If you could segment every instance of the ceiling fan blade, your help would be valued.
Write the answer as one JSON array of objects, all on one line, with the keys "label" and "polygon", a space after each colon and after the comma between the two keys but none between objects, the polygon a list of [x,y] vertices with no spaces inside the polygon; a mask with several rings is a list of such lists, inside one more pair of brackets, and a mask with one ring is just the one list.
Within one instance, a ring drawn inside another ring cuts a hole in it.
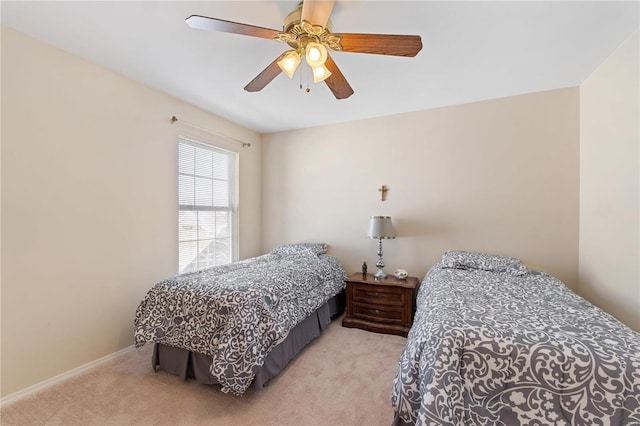
[{"label": "ceiling fan blade", "polygon": [[280,32],[277,30],[254,26],[246,24],[229,21],[197,15],[191,15],[186,20],[186,22],[191,28],[231,33],[268,39],[272,39]]},{"label": "ceiling fan blade", "polygon": [[399,56],[414,57],[422,48],[422,44],[421,37],[417,35],[395,35],[373,34],[346,34],[334,34],[341,36],[342,51],[346,52],[376,54]]},{"label": "ceiling fan blade", "polygon": [[306,21],[314,25],[319,25],[325,28],[334,6],[335,0],[303,0],[301,16],[301,20]]},{"label": "ceiling fan blade", "polygon": [[345,99],[351,96],[354,92],[354,91],[340,70],[331,57],[328,54],[325,65],[332,74],[326,79],[324,81],[337,99]]},{"label": "ceiling fan blade", "polygon": [[261,90],[283,71],[281,69],[277,63],[284,55],[284,52],[270,64],[261,72],[250,82],[244,87],[244,90],[250,92],[256,92]]}]

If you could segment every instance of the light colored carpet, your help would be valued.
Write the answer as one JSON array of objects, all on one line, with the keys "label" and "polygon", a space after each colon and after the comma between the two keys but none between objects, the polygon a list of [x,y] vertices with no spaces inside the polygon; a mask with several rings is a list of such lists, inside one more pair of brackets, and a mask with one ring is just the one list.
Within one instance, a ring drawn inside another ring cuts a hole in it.
[{"label": "light colored carpet", "polygon": [[391,387],[399,357],[406,341],[403,337],[380,334],[340,327],[342,318],[338,318],[313,342],[261,391],[250,390],[241,397],[221,393],[218,386],[201,385],[193,380],[186,381],[162,371],[154,372],[151,366],[152,345],[148,345],[110,361],[71,379],[1,408],[0,420],[3,425],[221,425],[390,425],[393,415],[390,399]]}]

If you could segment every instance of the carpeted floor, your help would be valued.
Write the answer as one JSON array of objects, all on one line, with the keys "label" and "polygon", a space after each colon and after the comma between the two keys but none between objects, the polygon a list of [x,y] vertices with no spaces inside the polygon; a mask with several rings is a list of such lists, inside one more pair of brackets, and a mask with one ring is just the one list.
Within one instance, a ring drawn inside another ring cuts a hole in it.
[{"label": "carpeted floor", "polygon": [[31,396],[2,407],[0,414],[0,423],[4,425],[238,425],[390,425],[393,415],[390,399],[391,386],[400,354],[406,341],[403,337],[379,334],[341,327],[341,318],[337,318],[320,337],[313,342],[261,391],[250,390],[241,398],[220,392],[218,386],[201,385],[192,380],[184,382],[177,377],[161,371],[156,373],[151,368],[152,347],[147,345]]}]

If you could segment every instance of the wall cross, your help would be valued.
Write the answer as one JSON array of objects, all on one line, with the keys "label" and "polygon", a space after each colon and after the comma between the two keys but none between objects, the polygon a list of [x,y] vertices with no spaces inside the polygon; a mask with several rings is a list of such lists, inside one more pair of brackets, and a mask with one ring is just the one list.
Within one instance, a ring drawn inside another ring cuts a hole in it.
[{"label": "wall cross", "polygon": [[379,192],[381,192],[381,201],[385,201],[386,197],[386,193],[389,189],[386,185],[382,185],[381,188],[378,189]]}]

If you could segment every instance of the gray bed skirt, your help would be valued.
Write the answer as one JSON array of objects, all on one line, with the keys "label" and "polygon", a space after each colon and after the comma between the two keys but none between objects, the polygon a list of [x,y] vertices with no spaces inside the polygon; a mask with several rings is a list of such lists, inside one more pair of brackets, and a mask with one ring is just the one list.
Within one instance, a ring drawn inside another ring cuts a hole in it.
[{"label": "gray bed skirt", "polygon": [[[320,336],[321,332],[330,324],[333,318],[343,313],[345,305],[345,295],[342,291],[297,325],[289,332],[288,336],[267,355],[265,361],[256,374],[251,386],[255,389],[262,389],[270,379],[277,375],[302,349],[314,339]],[[218,384],[217,380],[213,377],[209,371],[212,359],[210,356],[156,343],[153,348],[152,365],[155,370],[161,369],[171,374],[178,375],[184,380],[188,378],[195,378],[199,383],[208,384]]]}]

